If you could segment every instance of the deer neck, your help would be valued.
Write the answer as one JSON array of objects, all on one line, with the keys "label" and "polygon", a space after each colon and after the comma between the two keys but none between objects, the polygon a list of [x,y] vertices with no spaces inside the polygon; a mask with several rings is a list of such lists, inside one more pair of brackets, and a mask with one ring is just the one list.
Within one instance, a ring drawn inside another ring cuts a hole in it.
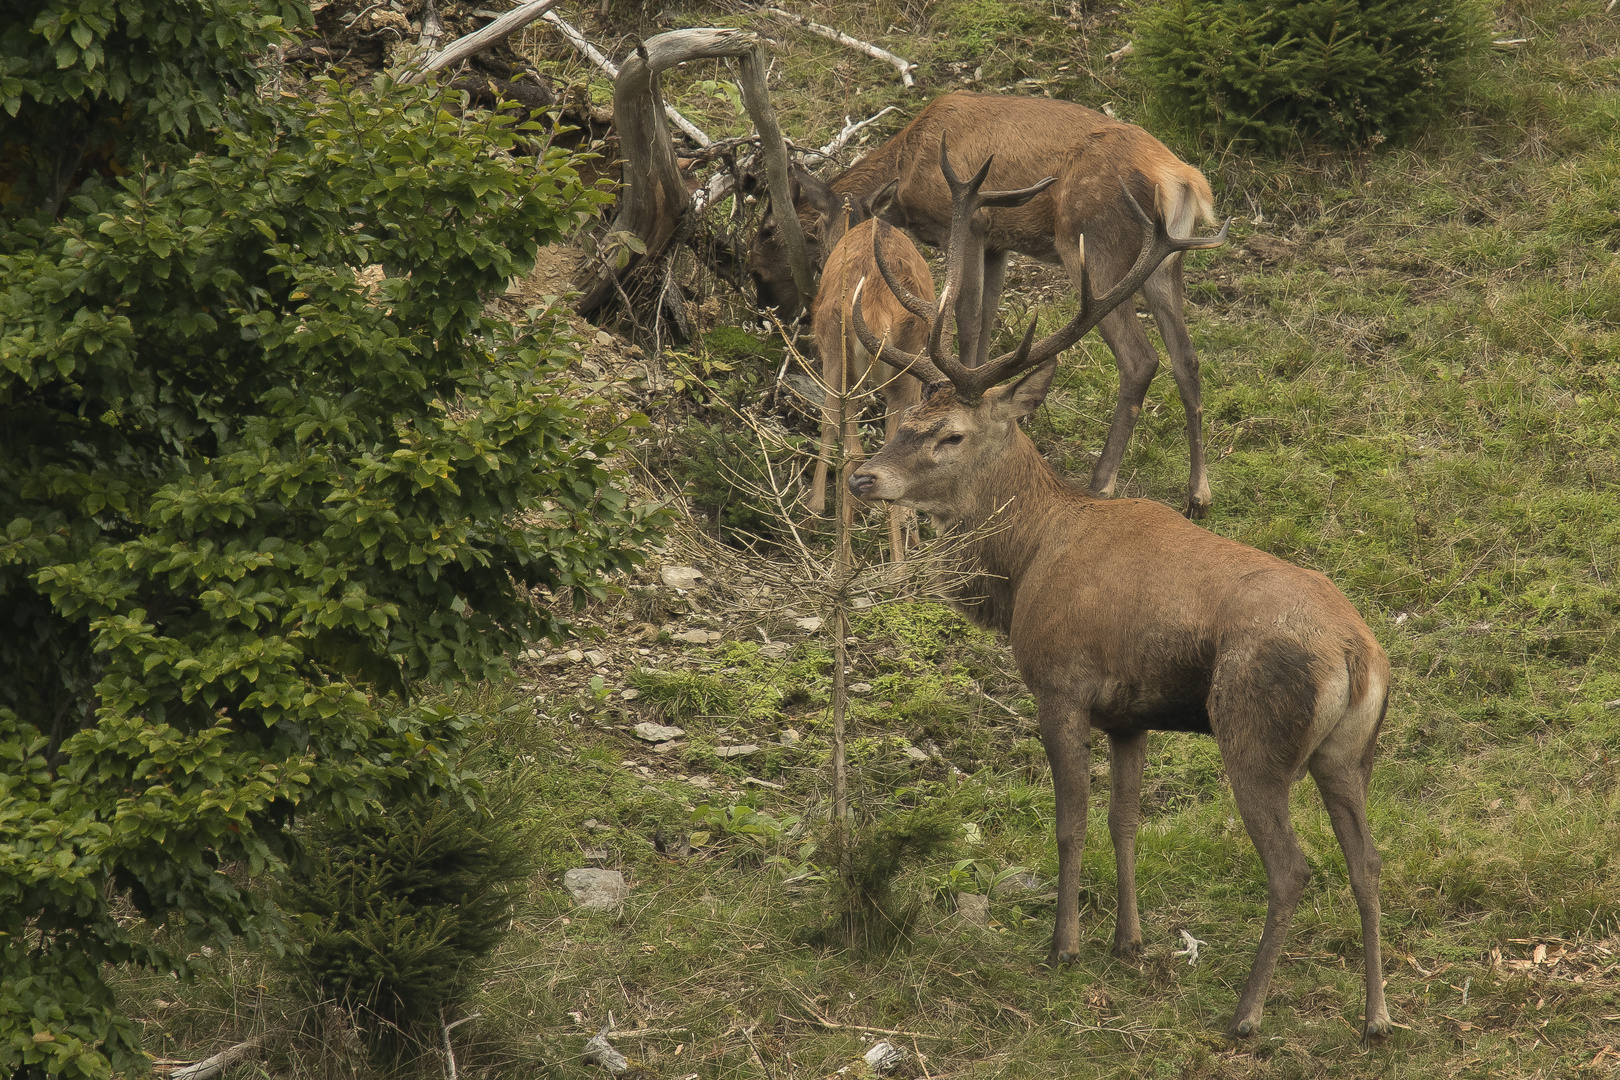
[{"label": "deer neck", "polygon": [[1091,499],[1060,476],[1042,457],[1028,436],[1016,429],[1007,452],[973,486],[958,515],[933,515],[936,529],[964,539],[963,555],[970,572],[953,591],[956,608],[983,627],[1009,631],[1019,583],[1053,533],[1053,517],[1068,503]]}]

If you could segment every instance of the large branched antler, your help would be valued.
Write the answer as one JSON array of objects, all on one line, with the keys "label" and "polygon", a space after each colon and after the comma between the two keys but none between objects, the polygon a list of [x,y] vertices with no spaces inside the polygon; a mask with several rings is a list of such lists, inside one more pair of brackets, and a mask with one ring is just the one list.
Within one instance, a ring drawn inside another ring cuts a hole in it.
[{"label": "large branched antler", "polygon": [[[1048,361],[1078,341],[1114,309],[1137,292],[1167,258],[1180,251],[1213,248],[1225,243],[1230,223],[1229,219],[1214,237],[1170,237],[1165,222],[1150,217],[1122,182],[1121,191],[1144,233],[1143,247],[1129,272],[1100,298],[1093,294],[1088,273],[1082,268],[1080,310],[1068,324],[1040,341],[1034,342],[1035,322],[1031,324],[1018,348],[974,369],[948,355],[942,345],[946,312],[954,306],[977,211],[986,206],[1020,206],[1054,182],[1051,178],[1019,191],[980,194],[979,189],[988,173],[990,160],[967,182],[960,182],[950,167],[942,139],[942,169],[953,194],[953,216],[947,259],[947,282],[936,309],[930,310],[913,296],[897,290],[876,234],[874,238],[874,257],[886,283],[907,308],[930,322],[928,355],[911,354],[884,345],[884,360],[931,386],[948,381],[955,387],[958,400],[976,402],[987,389],[1017,374]],[[880,346],[862,320],[857,286],[852,313],[853,326],[864,345],[875,353]]]}]

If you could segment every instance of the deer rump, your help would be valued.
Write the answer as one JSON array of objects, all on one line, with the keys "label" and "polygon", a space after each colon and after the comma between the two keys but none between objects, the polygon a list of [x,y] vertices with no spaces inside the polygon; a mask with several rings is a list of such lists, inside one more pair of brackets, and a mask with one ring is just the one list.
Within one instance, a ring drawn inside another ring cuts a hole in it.
[{"label": "deer rump", "polygon": [[[990,210],[983,237],[983,257],[965,263],[958,301],[958,330],[969,365],[985,362],[1009,252],[1063,265],[1076,290],[1083,270],[1104,287],[1126,275],[1139,248],[1137,221],[1124,199],[1127,192],[1165,224],[1170,236],[1189,236],[1200,222],[1213,223],[1213,197],[1206,179],[1143,129],[1068,101],[955,92],[932,101],[906,128],[828,183],[834,194],[863,197],[897,179],[899,191],[881,217],[923,243],[944,249],[951,229],[951,194],[937,166],[937,146],[948,137],[955,161],[973,163],[992,161],[988,185],[1000,189],[1022,189],[1050,176],[1057,182],[1022,206]],[[1175,254],[1141,285],[1142,296],[1164,341],[1185,413],[1189,448],[1188,517],[1206,517],[1212,501],[1202,447],[1201,390],[1197,357],[1185,324],[1182,256]],[[1121,462],[1160,357],[1128,304],[1102,319],[1099,329],[1115,358],[1121,384],[1107,438],[1093,471],[1089,489],[1100,496],[1112,496]],[[802,307],[772,217],[767,214],[750,253],[750,270],[760,305],[795,314]],[[813,261],[819,266],[827,249],[814,243],[819,215],[813,204],[801,199],[797,208]],[[962,318],[966,306],[976,309],[982,297],[983,319]]]}]

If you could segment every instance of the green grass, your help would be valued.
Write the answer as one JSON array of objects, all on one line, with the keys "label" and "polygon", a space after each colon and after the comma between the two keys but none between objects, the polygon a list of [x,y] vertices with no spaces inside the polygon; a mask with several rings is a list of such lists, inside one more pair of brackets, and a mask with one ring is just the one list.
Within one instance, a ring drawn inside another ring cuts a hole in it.
[{"label": "green grass", "polygon": [[[1106,751],[1097,752],[1082,897],[1082,958],[1071,970],[1044,970],[1056,869],[1052,793],[1028,698],[1001,644],[931,604],[871,609],[854,620],[851,746],[862,815],[938,806],[968,823],[952,853],[902,873],[898,886],[923,904],[907,942],[880,954],[807,945],[828,914],[815,840],[827,816],[832,651],[824,639],[770,632],[793,648],[769,658],[753,640],[701,649],[652,644],[603,685],[488,687],[470,701],[488,714],[491,768],[529,777],[532,842],[547,873],[536,879],[455,1040],[463,1076],[596,1076],[579,1058],[584,1039],[607,1022],[660,1032],[615,1043],[654,1076],[775,1079],[827,1076],[856,1060],[882,1028],[911,1052],[903,1077],[1611,1077],[1619,1066],[1620,958],[1620,475],[1620,32],[1601,0],[1520,0],[1497,11],[1497,36],[1532,39],[1484,62],[1465,111],[1411,145],[1364,157],[1263,160],[1177,145],[1213,179],[1221,212],[1238,216],[1229,245],[1189,261],[1189,324],[1202,359],[1215,531],[1325,572],[1349,594],[1390,654],[1395,679],[1369,810],[1383,865],[1385,977],[1397,1031],[1385,1046],[1362,1050],[1359,927],[1338,848],[1312,786],[1295,788],[1295,822],[1314,873],[1274,983],[1260,1037],[1237,1046],[1221,1037],[1259,939],[1266,885],[1210,740],[1163,734],[1151,739],[1138,870],[1147,954],[1138,967],[1110,957],[1115,873],[1105,819]],[[303,1032],[267,1064],[272,1076],[365,1075],[330,1011],[299,1001],[273,961],[244,948],[198,985],[129,981],[121,990],[158,1054],[195,1057],[267,1027]],[[777,104],[788,132],[809,144],[890,102],[915,110],[888,68],[775,24],[762,24],[782,45]],[[968,4],[870,2],[817,16],[919,61],[931,93],[982,67],[987,85],[1023,76],[1008,56],[959,56],[970,42],[944,36]],[[1047,88],[1138,116],[1145,105],[1101,57],[1122,43],[1108,13],[1085,7],[1070,41],[1050,36],[1065,7],[1001,3],[1035,39]],[[1118,382],[1110,355],[1095,338],[1073,349],[1032,432],[1055,463],[1084,478],[1106,431]],[[1179,504],[1187,477],[1182,410],[1167,372],[1155,381],[1121,473],[1121,493]],[[622,912],[571,909],[559,878],[596,847],[634,886]],[[981,880],[951,869],[966,858],[995,873],[1028,866],[1039,888],[996,895],[987,927],[958,920],[951,893]],[[672,99],[714,109],[711,132],[725,131],[729,105],[694,72],[671,73]],[[686,749],[657,756],[624,729],[655,717],[689,728]],[[589,614],[608,637],[631,626],[638,609],[629,599]],[[1195,968],[1172,956],[1183,928],[1209,943]],[[746,759],[715,757],[722,738],[763,747]],[[1073,310],[1069,300],[1035,307],[1054,326]],[[643,696],[630,704],[603,694],[634,684]],[[690,855],[660,854],[684,833]],[[686,25],[717,17],[692,7]]]}]

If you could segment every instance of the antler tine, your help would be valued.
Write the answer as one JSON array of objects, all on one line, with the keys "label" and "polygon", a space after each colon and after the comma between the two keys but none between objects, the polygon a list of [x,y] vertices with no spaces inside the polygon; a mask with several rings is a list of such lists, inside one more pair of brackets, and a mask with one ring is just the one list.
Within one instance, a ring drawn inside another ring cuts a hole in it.
[{"label": "antler tine", "polygon": [[861,309],[862,295],[867,279],[863,276],[857,284],[852,296],[851,311],[851,325],[863,346],[874,357],[881,356],[882,360],[900,372],[917,377],[926,387],[947,379],[927,356],[907,352],[878,339],[865,322]]},{"label": "antler tine", "polygon": [[[973,370],[948,354],[944,346],[945,313],[955,310],[970,246],[983,243],[983,233],[974,228],[977,211],[988,207],[1009,208],[1023,205],[1056,183],[1056,177],[1047,177],[1029,187],[1012,190],[985,192],[981,190],[993,163],[993,155],[987,158],[971,179],[962,182],[950,164],[947,138],[942,135],[940,153],[941,170],[952,196],[952,220],[947,247],[947,266],[946,281],[939,300],[938,321],[930,325],[929,354],[935,365],[959,390],[975,386],[976,380],[969,372]],[[972,312],[967,317],[980,321],[982,312]],[[982,388],[966,391],[970,398],[982,392]],[[980,257],[981,251],[973,251],[972,256]]]},{"label": "antler tine", "polygon": [[885,255],[882,241],[894,227],[881,219],[876,219],[873,238],[873,250],[874,258],[883,279],[890,291],[907,311],[926,322],[932,320],[937,313],[933,305],[917,296],[893,273]]},{"label": "antler tine", "polygon": [[1016,374],[1042,364],[1071,346],[1092,329],[1115,308],[1135,294],[1169,256],[1181,251],[1213,248],[1225,244],[1231,220],[1227,220],[1216,235],[1207,237],[1170,237],[1165,222],[1152,219],[1122,182],[1122,192],[1145,234],[1142,248],[1130,271],[1099,299],[1093,295],[1088,270],[1084,265],[1081,272],[1081,307],[1075,317],[1062,328],[1032,346],[1028,336],[1019,348],[970,371],[971,389],[959,386],[959,393],[977,394]]}]

